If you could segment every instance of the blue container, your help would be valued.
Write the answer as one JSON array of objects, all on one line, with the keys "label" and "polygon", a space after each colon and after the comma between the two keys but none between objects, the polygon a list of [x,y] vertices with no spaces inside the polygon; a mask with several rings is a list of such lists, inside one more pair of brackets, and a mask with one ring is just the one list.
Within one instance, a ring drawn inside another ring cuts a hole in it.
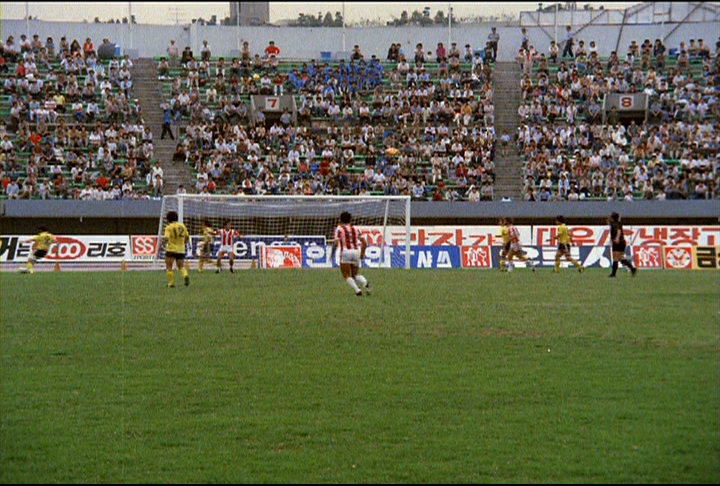
[{"label": "blue container", "polygon": [[116,44],[115,47],[115,56],[117,57],[121,57],[121,46]]},{"label": "blue container", "polygon": [[328,51],[321,51],[321,60],[326,61],[330,61],[332,58],[332,52]]}]

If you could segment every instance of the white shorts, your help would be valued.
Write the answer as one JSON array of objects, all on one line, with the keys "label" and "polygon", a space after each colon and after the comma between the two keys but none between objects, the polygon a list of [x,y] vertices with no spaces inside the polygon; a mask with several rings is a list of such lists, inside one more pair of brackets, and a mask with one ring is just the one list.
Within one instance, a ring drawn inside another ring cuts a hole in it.
[{"label": "white shorts", "polygon": [[520,243],[515,242],[517,243],[511,243],[511,248],[510,246],[511,251],[515,252],[516,253],[522,253],[523,251]]},{"label": "white shorts", "polygon": [[340,264],[349,264],[360,267],[360,250],[358,249],[352,250],[354,249],[346,249],[341,251],[340,256]]},{"label": "white shorts", "polygon": [[233,246],[231,245],[221,245],[218,251],[218,253],[224,253],[229,254],[233,253]]}]

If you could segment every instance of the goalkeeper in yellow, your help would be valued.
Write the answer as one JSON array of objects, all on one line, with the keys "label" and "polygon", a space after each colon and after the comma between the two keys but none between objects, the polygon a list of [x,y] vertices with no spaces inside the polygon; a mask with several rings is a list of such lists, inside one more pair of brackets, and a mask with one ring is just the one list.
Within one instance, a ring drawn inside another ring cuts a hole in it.
[{"label": "goalkeeper in yellow", "polygon": [[212,257],[212,245],[215,233],[215,231],[206,220],[204,221],[202,227],[201,239],[198,251],[198,272],[202,273],[205,262],[209,262]]},{"label": "goalkeeper in yellow", "polygon": [[189,241],[189,234],[185,225],[178,221],[178,213],[170,210],[167,214],[167,224],[164,231],[163,238],[163,243],[165,246],[165,257],[166,271],[168,282],[168,287],[175,287],[174,282],[174,277],[173,264],[174,262],[184,280],[185,286],[189,285],[189,276],[185,264],[186,245]]},{"label": "goalkeeper in yellow", "polygon": [[37,262],[46,256],[51,246],[57,243],[56,237],[50,233],[48,231],[43,225],[38,228],[39,233],[23,242],[26,243],[33,243],[32,250],[25,267],[20,267],[20,272],[25,273],[34,273],[34,267]]}]

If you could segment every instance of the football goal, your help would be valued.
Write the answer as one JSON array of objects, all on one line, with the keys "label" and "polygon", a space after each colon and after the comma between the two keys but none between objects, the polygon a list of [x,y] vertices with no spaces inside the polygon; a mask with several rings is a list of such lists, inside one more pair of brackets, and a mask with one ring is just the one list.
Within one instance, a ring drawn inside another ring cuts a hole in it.
[{"label": "football goal", "polygon": [[[158,231],[158,242],[162,236],[168,211],[177,211],[180,221],[186,225],[192,240],[186,256],[191,260],[197,256],[196,245],[205,222],[215,230],[223,228],[227,222],[243,236],[234,243],[235,258],[241,261],[255,260],[259,267],[271,266],[263,258],[269,250],[288,249],[301,261],[299,265],[306,268],[332,266],[335,258],[333,237],[341,212],[346,211],[352,213],[352,223],[360,229],[368,244],[364,265],[388,268],[410,268],[410,196],[265,196],[187,194],[163,196]],[[215,257],[220,241],[216,235],[211,256]],[[155,263],[162,257],[163,249],[157,244]]]}]

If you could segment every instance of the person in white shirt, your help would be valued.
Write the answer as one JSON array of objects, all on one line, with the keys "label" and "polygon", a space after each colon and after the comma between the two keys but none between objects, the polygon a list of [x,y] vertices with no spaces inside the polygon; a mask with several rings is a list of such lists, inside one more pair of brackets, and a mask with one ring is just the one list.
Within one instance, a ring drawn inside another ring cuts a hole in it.
[{"label": "person in white shirt", "polygon": [[92,195],[91,199],[94,200],[101,201],[106,199],[106,194],[104,190],[98,185],[95,185],[92,189]]},{"label": "person in white shirt", "polygon": [[92,186],[88,184],[81,191],[79,197],[79,199],[84,200],[89,200],[93,199],[93,188]]},{"label": "person in white shirt", "polygon": [[287,159],[289,163],[290,161],[291,166],[297,167],[297,166],[300,162],[300,153],[298,149],[297,145],[293,145],[289,152],[288,151]]},{"label": "person in white shirt", "polygon": [[480,194],[475,185],[474,184],[470,186],[467,194],[467,198],[469,202],[479,202],[480,200]]},{"label": "person in white shirt", "polygon": [[156,162],[151,171],[152,173],[153,180],[156,178],[154,177],[158,175],[162,178],[164,178],[164,172],[162,167],[161,166],[159,161],[156,161]]},{"label": "person in white shirt", "polygon": [[211,84],[210,83],[206,91],[206,103],[210,104],[211,103],[217,103],[218,95],[215,85]]}]

